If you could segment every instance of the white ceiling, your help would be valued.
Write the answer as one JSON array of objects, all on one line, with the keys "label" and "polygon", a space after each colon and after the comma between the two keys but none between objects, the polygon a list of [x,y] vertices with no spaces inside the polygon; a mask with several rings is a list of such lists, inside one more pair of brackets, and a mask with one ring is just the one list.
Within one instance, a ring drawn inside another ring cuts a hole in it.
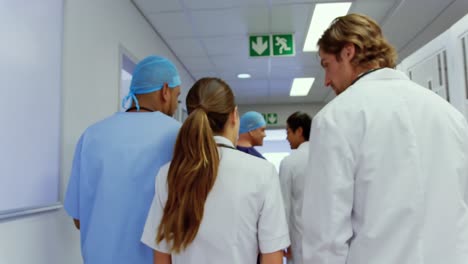
[{"label": "white ceiling", "polygon": [[[313,52],[302,53],[306,33],[316,3],[339,1],[301,0],[132,0],[137,7],[175,54],[190,74],[196,79],[207,76],[217,76],[227,81],[236,94],[237,104],[315,103],[323,103],[333,98],[331,90],[323,85],[323,72],[319,64],[318,55]],[[447,29],[457,18],[446,12],[453,3],[468,0],[354,0],[349,13],[363,13],[373,18],[381,24],[385,34],[398,51],[403,51],[408,55],[416,49],[411,45],[422,32],[426,32],[436,22],[439,29]],[[271,57],[249,58],[248,35],[260,33],[294,33],[297,54],[293,57]],[[301,97],[288,97],[292,81],[295,77],[315,77],[316,79],[308,95]],[[416,41],[425,43],[442,32],[423,34],[425,39]],[[237,79],[238,73],[248,73],[253,76],[249,79]],[[437,19],[444,15],[449,19]],[[460,13],[465,14],[468,10],[456,14],[461,17]]]}]

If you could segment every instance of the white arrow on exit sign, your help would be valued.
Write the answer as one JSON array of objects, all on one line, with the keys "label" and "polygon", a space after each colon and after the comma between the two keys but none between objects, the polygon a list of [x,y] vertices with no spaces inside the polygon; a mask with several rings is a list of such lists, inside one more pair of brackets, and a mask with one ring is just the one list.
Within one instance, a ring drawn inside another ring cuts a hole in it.
[{"label": "white arrow on exit sign", "polygon": [[268,41],[263,42],[263,40],[261,36],[257,36],[256,38],[256,42],[252,42],[252,49],[259,55],[260,55],[267,49],[269,44]]}]

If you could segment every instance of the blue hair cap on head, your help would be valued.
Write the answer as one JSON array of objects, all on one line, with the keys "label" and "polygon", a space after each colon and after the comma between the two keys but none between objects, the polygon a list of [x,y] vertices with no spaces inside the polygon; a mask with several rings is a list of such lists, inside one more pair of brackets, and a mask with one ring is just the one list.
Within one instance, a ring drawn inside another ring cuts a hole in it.
[{"label": "blue hair cap on head", "polygon": [[248,132],[256,129],[262,127],[266,126],[266,123],[264,118],[260,113],[253,111],[249,111],[242,115],[240,119],[240,127],[239,134],[247,133]]},{"label": "blue hair cap on head", "polygon": [[148,56],[137,64],[134,70],[132,77],[129,94],[123,99],[122,105],[125,109],[126,102],[130,99],[134,101],[138,110],[139,110],[139,106],[137,98],[134,96],[137,94],[145,94],[160,90],[166,82],[170,88],[175,88],[181,84],[180,76],[174,64],[166,58],[158,56]]}]

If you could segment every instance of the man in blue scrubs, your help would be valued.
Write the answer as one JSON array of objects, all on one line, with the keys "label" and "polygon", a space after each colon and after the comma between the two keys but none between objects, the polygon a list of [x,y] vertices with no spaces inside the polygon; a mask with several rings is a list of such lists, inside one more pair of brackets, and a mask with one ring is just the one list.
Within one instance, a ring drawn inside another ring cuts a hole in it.
[{"label": "man in blue scrubs", "polygon": [[249,111],[242,115],[240,119],[240,123],[239,138],[237,144],[237,149],[244,152],[260,158],[265,159],[254,147],[263,145],[263,140],[266,135],[265,133],[266,125],[265,119],[263,117],[260,113],[253,111]]},{"label": "man in blue scrubs", "polygon": [[131,102],[131,107],[125,112],[117,113],[89,127],[80,138],[76,148],[72,170],[65,199],[64,208],[73,219],[81,235],[81,247],[84,264],[128,264],[153,263],[153,251],[140,241],[147,214],[154,195],[155,177],[160,167],[171,159],[174,146],[180,123],[171,117],[177,109],[181,82],[176,67],[167,59],[156,56],[150,56],[141,61],[135,68],[129,94],[122,103]]}]

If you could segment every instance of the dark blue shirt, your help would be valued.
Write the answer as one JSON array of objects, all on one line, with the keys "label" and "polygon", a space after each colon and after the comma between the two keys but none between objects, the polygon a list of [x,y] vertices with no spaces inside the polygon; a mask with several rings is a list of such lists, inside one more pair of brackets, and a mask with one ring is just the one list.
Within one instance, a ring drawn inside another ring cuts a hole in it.
[{"label": "dark blue shirt", "polygon": [[263,157],[261,153],[260,153],[253,147],[247,147],[237,146],[236,148],[241,151],[246,153],[260,158],[265,159],[265,157]]}]

